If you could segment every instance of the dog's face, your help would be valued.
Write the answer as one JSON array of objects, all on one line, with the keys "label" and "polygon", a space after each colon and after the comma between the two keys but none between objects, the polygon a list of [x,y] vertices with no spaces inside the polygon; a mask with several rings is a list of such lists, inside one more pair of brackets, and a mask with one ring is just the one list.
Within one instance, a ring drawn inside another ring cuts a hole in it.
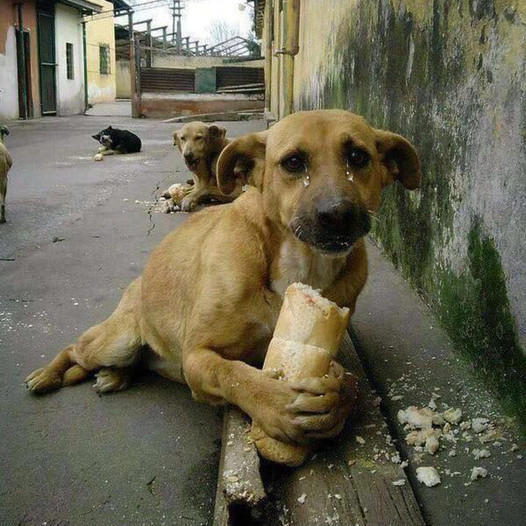
[{"label": "dog's face", "polygon": [[3,125],[1,126],[0,127],[0,142],[4,143],[4,136],[8,136],[9,135],[9,131],[7,127]]},{"label": "dog's face", "polygon": [[248,167],[252,181],[263,193],[265,210],[269,217],[302,241],[321,253],[343,255],[349,252],[355,242],[369,231],[371,223],[370,216],[378,207],[382,188],[398,179],[408,190],[418,188],[421,176],[418,157],[410,142],[397,134],[373,128],[361,117],[339,109],[295,113],[278,122],[268,131],[241,137],[225,148],[218,161],[218,186],[225,193],[232,191],[235,164],[241,162]]},{"label": "dog's face", "polygon": [[92,136],[94,139],[104,146],[111,148],[113,143],[111,136],[112,131],[112,127],[110,125],[109,127]]},{"label": "dog's face", "polygon": [[220,151],[222,142],[225,139],[226,129],[213,125],[207,125],[202,122],[193,122],[185,124],[180,130],[173,132],[174,144],[179,150],[188,168],[192,171],[196,169],[200,161],[207,159],[211,153]]}]

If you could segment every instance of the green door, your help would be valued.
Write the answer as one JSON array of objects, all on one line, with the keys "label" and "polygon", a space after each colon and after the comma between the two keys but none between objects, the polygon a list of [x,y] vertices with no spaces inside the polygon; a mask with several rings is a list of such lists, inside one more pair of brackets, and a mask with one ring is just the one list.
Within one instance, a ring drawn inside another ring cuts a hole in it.
[{"label": "green door", "polygon": [[51,5],[38,6],[37,17],[38,33],[39,55],[39,72],[41,103],[41,111],[42,115],[56,115],[56,73],[55,44],[55,26],[54,7],[52,3]]}]

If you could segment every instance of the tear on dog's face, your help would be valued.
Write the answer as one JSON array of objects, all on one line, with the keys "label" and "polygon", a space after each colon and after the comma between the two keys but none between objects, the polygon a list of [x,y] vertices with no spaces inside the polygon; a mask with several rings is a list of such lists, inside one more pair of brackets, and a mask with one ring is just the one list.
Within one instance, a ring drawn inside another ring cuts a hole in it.
[{"label": "tear on dog's face", "polygon": [[191,171],[195,171],[201,161],[207,160],[210,155],[221,151],[226,133],[226,129],[215,125],[207,125],[201,122],[192,122],[186,124],[179,130],[173,133],[174,146],[178,148],[187,166]]},{"label": "tear on dog's face", "polygon": [[402,136],[386,131],[372,128],[362,117],[342,110],[320,110],[293,114],[280,121],[267,131],[241,137],[231,143],[222,153],[218,161],[217,175],[219,190],[228,194],[233,188],[236,162],[244,165],[252,181],[263,193],[265,212],[273,221],[318,252],[338,256],[349,253],[355,242],[369,231],[371,224],[370,215],[378,208],[382,189],[388,184],[398,181],[408,189],[416,189],[420,184],[421,176],[419,159],[413,146]]}]

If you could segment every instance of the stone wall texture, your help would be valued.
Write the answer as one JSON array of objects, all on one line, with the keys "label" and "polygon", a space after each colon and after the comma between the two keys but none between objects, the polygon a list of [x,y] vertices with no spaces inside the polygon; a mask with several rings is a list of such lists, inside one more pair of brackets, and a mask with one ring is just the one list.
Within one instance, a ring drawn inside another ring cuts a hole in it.
[{"label": "stone wall texture", "polygon": [[526,277],[526,95],[526,3],[522,0],[305,0],[301,2],[300,51],[295,60],[294,109],[344,108],[365,116],[373,126],[393,130],[409,138],[418,149],[423,167],[423,186],[420,192],[408,193],[398,184],[386,189],[372,236],[437,315],[463,356],[473,364],[473,368],[497,388],[508,406],[525,409]]}]

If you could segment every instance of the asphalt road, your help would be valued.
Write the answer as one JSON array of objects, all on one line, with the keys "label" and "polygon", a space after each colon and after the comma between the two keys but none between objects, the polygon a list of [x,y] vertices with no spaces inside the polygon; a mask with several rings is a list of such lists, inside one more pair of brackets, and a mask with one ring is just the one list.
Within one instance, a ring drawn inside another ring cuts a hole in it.
[{"label": "asphalt road", "polygon": [[[98,397],[88,382],[41,397],[30,396],[22,383],[27,374],[49,360],[60,349],[74,340],[84,329],[110,315],[126,285],[139,274],[151,249],[161,238],[184,219],[185,214],[157,214],[152,204],[160,189],[187,178],[185,167],[171,145],[173,125],[151,120],[77,116],[12,123],[6,143],[14,159],[7,195],[7,224],[0,226],[0,483],[0,525],[5,526],[205,525],[210,524],[217,473],[221,422],[220,411],[193,401],[187,388],[146,373],[124,392]],[[89,136],[110,124],[135,131],[143,140],[143,152],[137,155],[108,157],[101,163],[90,160],[98,145]],[[261,129],[261,121],[225,123],[231,136]]]}]

